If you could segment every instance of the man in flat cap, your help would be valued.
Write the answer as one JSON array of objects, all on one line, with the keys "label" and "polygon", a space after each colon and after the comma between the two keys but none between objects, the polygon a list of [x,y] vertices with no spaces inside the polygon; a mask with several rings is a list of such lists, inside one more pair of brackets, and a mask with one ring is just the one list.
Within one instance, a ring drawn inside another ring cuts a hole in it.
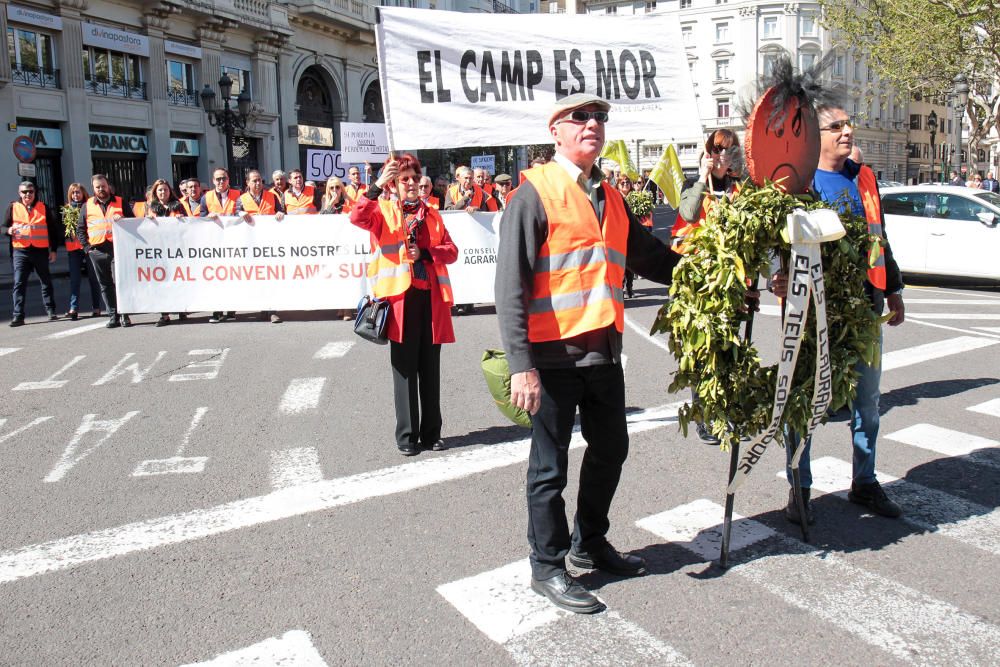
[{"label": "man in flat cap", "polygon": [[[600,97],[580,93],[557,101],[548,120],[556,151],[553,161],[524,171],[524,181],[507,199],[500,235],[495,286],[498,320],[510,367],[512,402],[532,414],[532,439],[527,476],[528,539],[531,550],[532,589],[562,609],[578,613],[600,612],[605,605],[567,573],[566,560],[578,568],[600,569],[623,577],[646,574],[645,562],[637,556],[617,552],[607,540],[609,510],[628,451],[623,370],[621,364],[624,305],[621,285],[626,268],[665,285],[680,257],[644,230],[594,163],[603,149],[610,105]],[[582,464],[574,529],[570,536],[562,494],[568,476],[568,449],[578,407],[582,433],[587,445]]]},{"label": "man in flat cap", "polygon": [[505,210],[507,198],[512,188],[512,178],[510,175],[501,173],[496,176],[493,181],[495,187],[492,195],[497,206],[497,210]]}]

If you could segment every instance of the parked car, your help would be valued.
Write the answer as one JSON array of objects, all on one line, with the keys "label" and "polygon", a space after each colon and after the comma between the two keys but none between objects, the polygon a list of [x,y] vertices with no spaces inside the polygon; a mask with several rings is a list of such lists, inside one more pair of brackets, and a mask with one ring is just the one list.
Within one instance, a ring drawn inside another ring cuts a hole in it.
[{"label": "parked car", "polygon": [[885,188],[880,192],[886,231],[896,261],[903,273],[983,279],[1000,282],[1000,195],[978,189],[956,186],[924,185]]}]

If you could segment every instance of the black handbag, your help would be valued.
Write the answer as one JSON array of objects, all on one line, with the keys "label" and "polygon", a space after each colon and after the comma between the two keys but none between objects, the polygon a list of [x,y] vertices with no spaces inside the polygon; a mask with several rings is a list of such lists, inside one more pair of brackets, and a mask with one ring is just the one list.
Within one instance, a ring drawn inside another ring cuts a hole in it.
[{"label": "black handbag", "polygon": [[353,331],[359,336],[374,343],[383,345],[387,344],[388,340],[386,331],[389,313],[389,301],[381,299],[374,299],[366,294],[359,302]]}]

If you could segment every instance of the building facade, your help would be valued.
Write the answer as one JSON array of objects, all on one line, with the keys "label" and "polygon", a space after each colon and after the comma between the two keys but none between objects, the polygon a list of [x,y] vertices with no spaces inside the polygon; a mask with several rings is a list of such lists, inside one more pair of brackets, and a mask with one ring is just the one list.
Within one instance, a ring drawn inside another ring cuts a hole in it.
[{"label": "building facade", "polygon": [[[0,106],[8,120],[8,145],[21,135],[32,139],[37,149],[33,176],[46,203],[61,205],[68,183],[80,181],[90,190],[89,176],[106,172],[117,192],[132,201],[143,196],[145,186],[160,177],[174,183],[191,176],[207,184],[212,169],[226,165],[226,141],[202,108],[201,93],[207,84],[221,103],[218,82],[226,74],[233,82],[230,102],[234,108],[240,91],[249,91],[253,103],[245,129],[237,129],[233,144],[233,182],[240,185],[246,170],[304,167],[308,147],[335,149],[339,143],[338,123],[383,121],[372,28],[374,7],[360,0],[296,0],[284,4],[265,0],[165,0],[149,3],[100,0],[47,0],[3,4],[2,20],[8,47],[0,57]],[[0,161],[0,174],[12,193],[25,168],[12,158]]]}]

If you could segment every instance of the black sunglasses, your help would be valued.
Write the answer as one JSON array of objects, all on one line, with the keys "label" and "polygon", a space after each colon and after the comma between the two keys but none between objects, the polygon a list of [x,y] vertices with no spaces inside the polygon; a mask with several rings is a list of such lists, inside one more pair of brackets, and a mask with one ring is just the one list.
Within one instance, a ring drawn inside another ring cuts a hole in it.
[{"label": "black sunglasses", "polygon": [[728,149],[728,147],[720,144],[716,144],[711,147],[711,154],[720,154],[725,153]]},{"label": "black sunglasses", "polygon": [[32,194],[36,191],[32,189],[28,190],[21,190],[20,189],[19,194]]},{"label": "black sunglasses", "polygon": [[842,132],[845,127],[853,127],[853,122],[848,119],[844,119],[833,122],[826,126],[821,128],[822,131],[837,132]]},{"label": "black sunglasses", "polygon": [[588,122],[592,118],[601,124],[608,122],[609,118],[608,112],[602,111],[595,111],[591,112],[580,110],[574,110],[567,116],[556,122],[561,122],[569,120],[582,123]]}]

